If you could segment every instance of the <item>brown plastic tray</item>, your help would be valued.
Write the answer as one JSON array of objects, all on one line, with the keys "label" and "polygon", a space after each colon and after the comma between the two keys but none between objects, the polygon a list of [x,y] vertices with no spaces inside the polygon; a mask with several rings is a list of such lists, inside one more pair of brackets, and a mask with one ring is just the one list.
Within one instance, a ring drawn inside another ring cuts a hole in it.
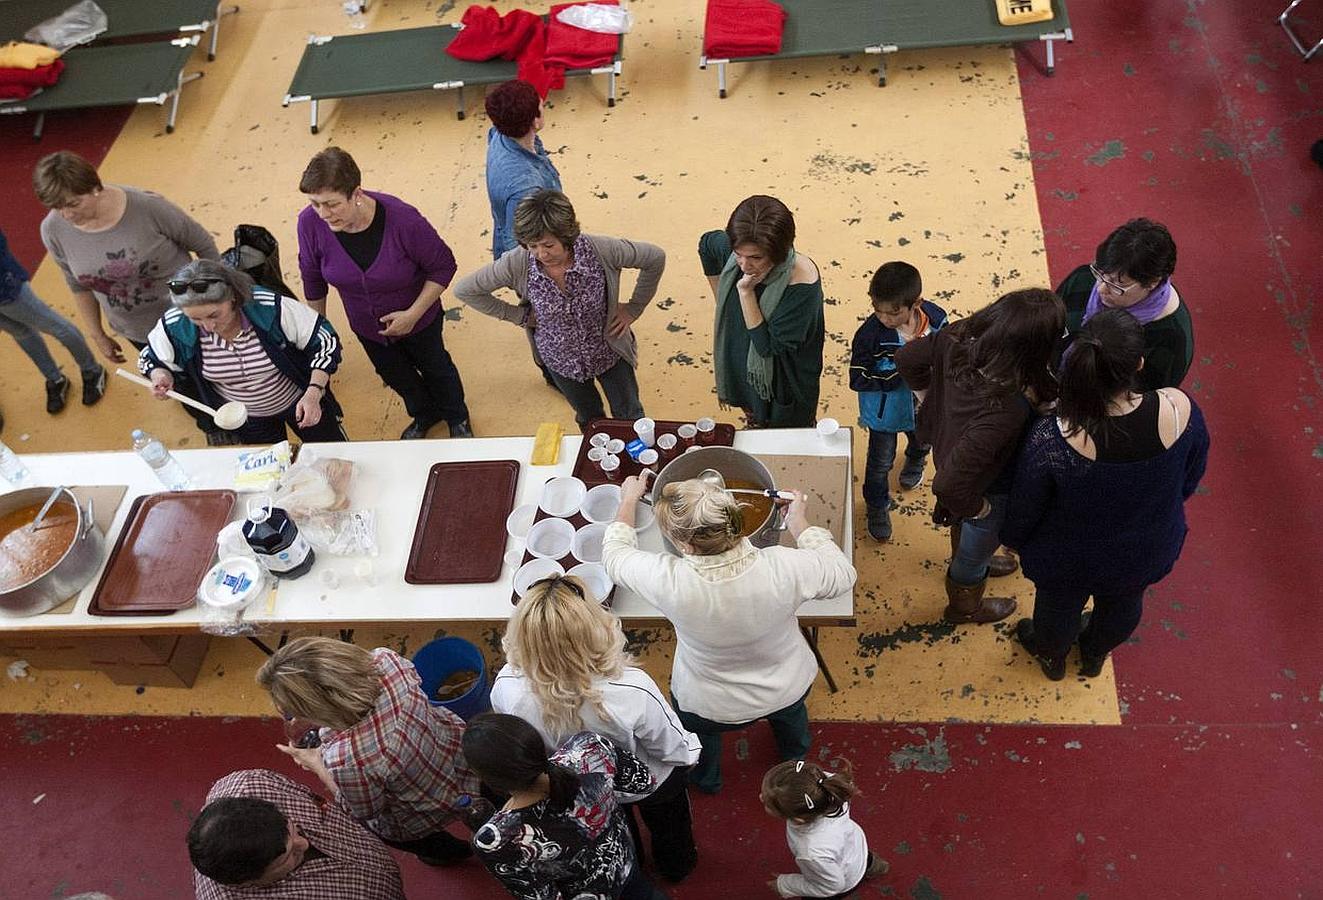
[{"label": "brown plastic tray", "polygon": [[[633,420],[603,418],[591,421],[584,427],[582,440],[572,473],[590,487],[608,482],[599,466],[589,461],[587,455],[590,448],[589,437],[598,432],[606,433],[612,438],[619,438],[627,444],[637,436],[633,428]],[[736,430],[734,425],[727,423],[716,423],[710,446],[732,446]],[[626,477],[639,474],[643,467],[625,452],[620,455],[621,464],[616,482],[622,481]],[[655,435],[674,433],[681,425],[693,423],[668,420],[656,420]],[[677,454],[684,451],[677,446]],[[658,463],[663,467],[667,460]]]},{"label": "brown plastic tray", "polygon": [[411,584],[456,584],[493,582],[500,578],[507,535],[504,524],[513,507],[520,465],[516,460],[436,463],[429,471],[404,580]]},{"label": "brown plastic tray", "polygon": [[95,615],[130,615],[172,612],[194,605],[199,584],[214,560],[217,533],[228,522],[237,497],[232,489],[156,493],[137,498],[132,505],[125,525],[116,541],[88,610]]},{"label": "brown plastic tray", "polygon": [[[588,520],[580,513],[576,512],[572,515],[563,517],[577,530],[589,524]],[[563,569],[567,572],[581,561],[574,557],[572,551],[557,560]],[[613,583],[612,589],[601,602],[604,609],[612,609],[616,588]],[[546,512],[539,505],[536,510],[533,523],[549,518],[558,518]],[[520,565],[530,562],[535,558],[531,553],[525,550]],[[511,600],[512,605],[518,605],[520,598],[512,587]]]}]

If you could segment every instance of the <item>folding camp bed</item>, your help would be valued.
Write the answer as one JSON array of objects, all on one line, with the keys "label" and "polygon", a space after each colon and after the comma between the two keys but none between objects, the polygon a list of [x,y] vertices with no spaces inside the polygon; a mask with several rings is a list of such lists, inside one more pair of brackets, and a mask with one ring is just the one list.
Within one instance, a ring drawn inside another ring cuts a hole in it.
[{"label": "folding camp bed", "polygon": [[881,33],[880,0],[777,0],[787,13],[780,53],[774,54],[722,59],[700,56],[700,69],[712,64],[717,66],[719,96],[724,99],[727,94],[726,67],[728,63],[882,52],[878,40]]},{"label": "folding camp bed", "polygon": [[[226,6],[216,0],[96,0],[107,16],[108,28],[95,39],[99,43],[175,33],[187,34],[211,32],[208,59],[214,61],[219,34],[219,21],[222,16],[239,12],[238,5]],[[11,40],[22,40],[25,32],[37,24],[59,15],[72,4],[74,0],[0,0],[3,22],[0,26],[0,43]]]},{"label": "folding camp bed", "polygon": [[[498,59],[481,62],[460,61],[445,51],[462,26],[455,24],[340,36],[311,36],[282,105],[310,100],[310,129],[314,135],[319,131],[319,100],[426,90],[457,90],[457,118],[465,119],[463,90],[466,86],[498,83],[516,78],[517,63]],[[568,69],[565,76],[608,75],[608,106],[615,106],[617,77],[622,69],[623,35],[611,63],[593,69]]]},{"label": "folding camp bed", "polygon": [[41,138],[46,111],[140,104],[170,105],[166,128],[167,133],[173,133],[182,85],[202,77],[201,71],[185,75],[183,69],[200,40],[200,34],[168,41],[73,49],[64,55],[65,68],[58,83],[25,100],[0,104],[0,114],[38,113],[33,139]]},{"label": "folding camp bed", "polygon": [[1323,38],[1319,40],[1311,46],[1307,46],[1292,28],[1290,17],[1303,0],[1293,0],[1278,18],[1279,25],[1283,28],[1294,47],[1301,55],[1304,61],[1309,61],[1323,46]]}]

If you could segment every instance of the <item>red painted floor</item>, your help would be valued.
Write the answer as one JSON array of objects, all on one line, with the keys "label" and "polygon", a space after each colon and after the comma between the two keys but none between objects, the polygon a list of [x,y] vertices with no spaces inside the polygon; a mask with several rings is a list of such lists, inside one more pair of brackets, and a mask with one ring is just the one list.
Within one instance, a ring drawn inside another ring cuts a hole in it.
[{"label": "red painted floor", "polygon": [[[1318,759],[1323,726],[1323,654],[1318,650],[1323,494],[1323,370],[1316,308],[1323,279],[1323,173],[1308,160],[1309,145],[1323,135],[1323,66],[1300,64],[1272,19],[1283,5],[1119,0],[1072,5],[1077,42],[1059,52],[1057,76],[1047,80],[1022,61],[1022,86],[1050,266],[1055,279],[1085,260],[1111,227],[1136,214],[1158,218],[1173,228],[1181,253],[1176,282],[1196,317],[1197,361],[1186,385],[1207,413],[1215,444],[1205,491],[1190,504],[1192,532],[1178,571],[1154,590],[1137,642],[1116,654],[1126,726],[1106,728],[824,725],[818,745],[853,759],[869,792],[855,807],[877,848],[893,862],[894,875],[865,889],[863,896],[1016,898],[1323,897],[1323,786]],[[0,718],[0,898],[58,897],[97,887],[121,898],[177,898],[189,895],[182,836],[210,781],[234,767],[283,764],[270,745],[280,734],[271,721],[17,718]],[[728,742],[728,788],[720,798],[696,797],[703,864],[675,898],[770,897],[762,882],[790,863],[778,828],[760,809],[754,788],[772,753],[767,733],[755,730],[745,747]],[[439,873],[405,862],[410,893],[482,899],[504,896],[477,866]],[[26,129],[0,122],[6,157],[0,191],[28,202]],[[6,211],[4,226],[25,262],[34,262],[37,211]],[[114,137],[108,125],[100,134],[50,132],[42,149]]]}]

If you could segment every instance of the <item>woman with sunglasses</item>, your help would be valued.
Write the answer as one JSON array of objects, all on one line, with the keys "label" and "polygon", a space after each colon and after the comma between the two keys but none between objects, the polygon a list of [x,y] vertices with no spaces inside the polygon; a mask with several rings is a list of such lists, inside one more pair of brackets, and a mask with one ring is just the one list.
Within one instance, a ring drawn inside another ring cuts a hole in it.
[{"label": "woman with sunglasses", "polygon": [[1098,246],[1094,263],[1076,268],[1056,290],[1066,307],[1066,329],[1071,338],[1102,309],[1125,309],[1143,326],[1144,365],[1138,376],[1137,390],[1145,391],[1179,386],[1189,369],[1193,358],[1194,341],[1190,313],[1170,280],[1176,265],[1176,246],[1167,227],[1144,218],[1134,219],[1117,228]]},{"label": "woman with sunglasses", "polygon": [[181,373],[198,384],[202,400],[215,408],[229,400],[244,403],[249,419],[234,432],[241,443],[273,443],[285,439],[287,426],[303,441],[327,442],[348,440],[340,424],[341,410],[328,385],[341,360],[341,343],[330,322],[302,303],[256,286],[250,276],[212,260],[197,260],[183,267],[168,284],[173,306],[157,323],[139,357],[139,370],[153,381],[155,394],[163,400]]},{"label": "woman with sunglasses", "polygon": [[540,733],[548,754],[576,733],[586,730],[606,737],[641,760],[652,774],[654,785],[650,790],[619,795],[641,859],[642,841],[632,811],[636,809],[650,832],[653,866],[667,880],[678,883],[693,870],[697,862],[686,776],[689,766],[697,762],[701,747],[697,737],[684,727],[651,676],[633,664],[619,619],[602,607],[598,599],[587,594],[583,581],[573,576],[558,576],[535,583],[515,608],[502,641],[508,663],[497,673],[490,694],[494,711],[522,717]]},{"label": "woman with sunglasses", "polygon": [[[84,332],[106,360],[118,364],[126,362],[124,350],[114,334],[128,341],[137,352],[145,345],[149,332],[171,305],[165,281],[194,257],[218,261],[220,254],[210,233],[183,210],[160,195],[136,188],[103,183],[92,163],[72,152],[60,151],[41,158],[33,172],[33,185],[39,201],[50,210],[40,226],[42,242],[60,269],[71,292]],[[84,403],[105,390],[105,371],[84,369]],[[212,444],[216,427],[204,413],[189,410]],[[195,388],[185,379],[175,389],[194,397]]]}]

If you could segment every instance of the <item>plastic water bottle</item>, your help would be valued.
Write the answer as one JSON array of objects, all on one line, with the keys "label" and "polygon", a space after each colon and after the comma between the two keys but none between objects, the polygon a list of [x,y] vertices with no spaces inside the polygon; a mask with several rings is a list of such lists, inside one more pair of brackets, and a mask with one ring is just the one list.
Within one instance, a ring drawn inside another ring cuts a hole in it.
[{"label": "plastic water bottle", "polygon": [[31,473],[26,466],[14,451],[4,443],[0,441],[0,475],[15,488],[21,487],[29,478]]},{"label": "plastic water bottle", "polygon": [[131,433],[134,449],[151,468],[164,486],[171,491],[180,491],[188,489],[191,485],[190,478],[179,463],[161,441],[140,429],[136,429]]}]

